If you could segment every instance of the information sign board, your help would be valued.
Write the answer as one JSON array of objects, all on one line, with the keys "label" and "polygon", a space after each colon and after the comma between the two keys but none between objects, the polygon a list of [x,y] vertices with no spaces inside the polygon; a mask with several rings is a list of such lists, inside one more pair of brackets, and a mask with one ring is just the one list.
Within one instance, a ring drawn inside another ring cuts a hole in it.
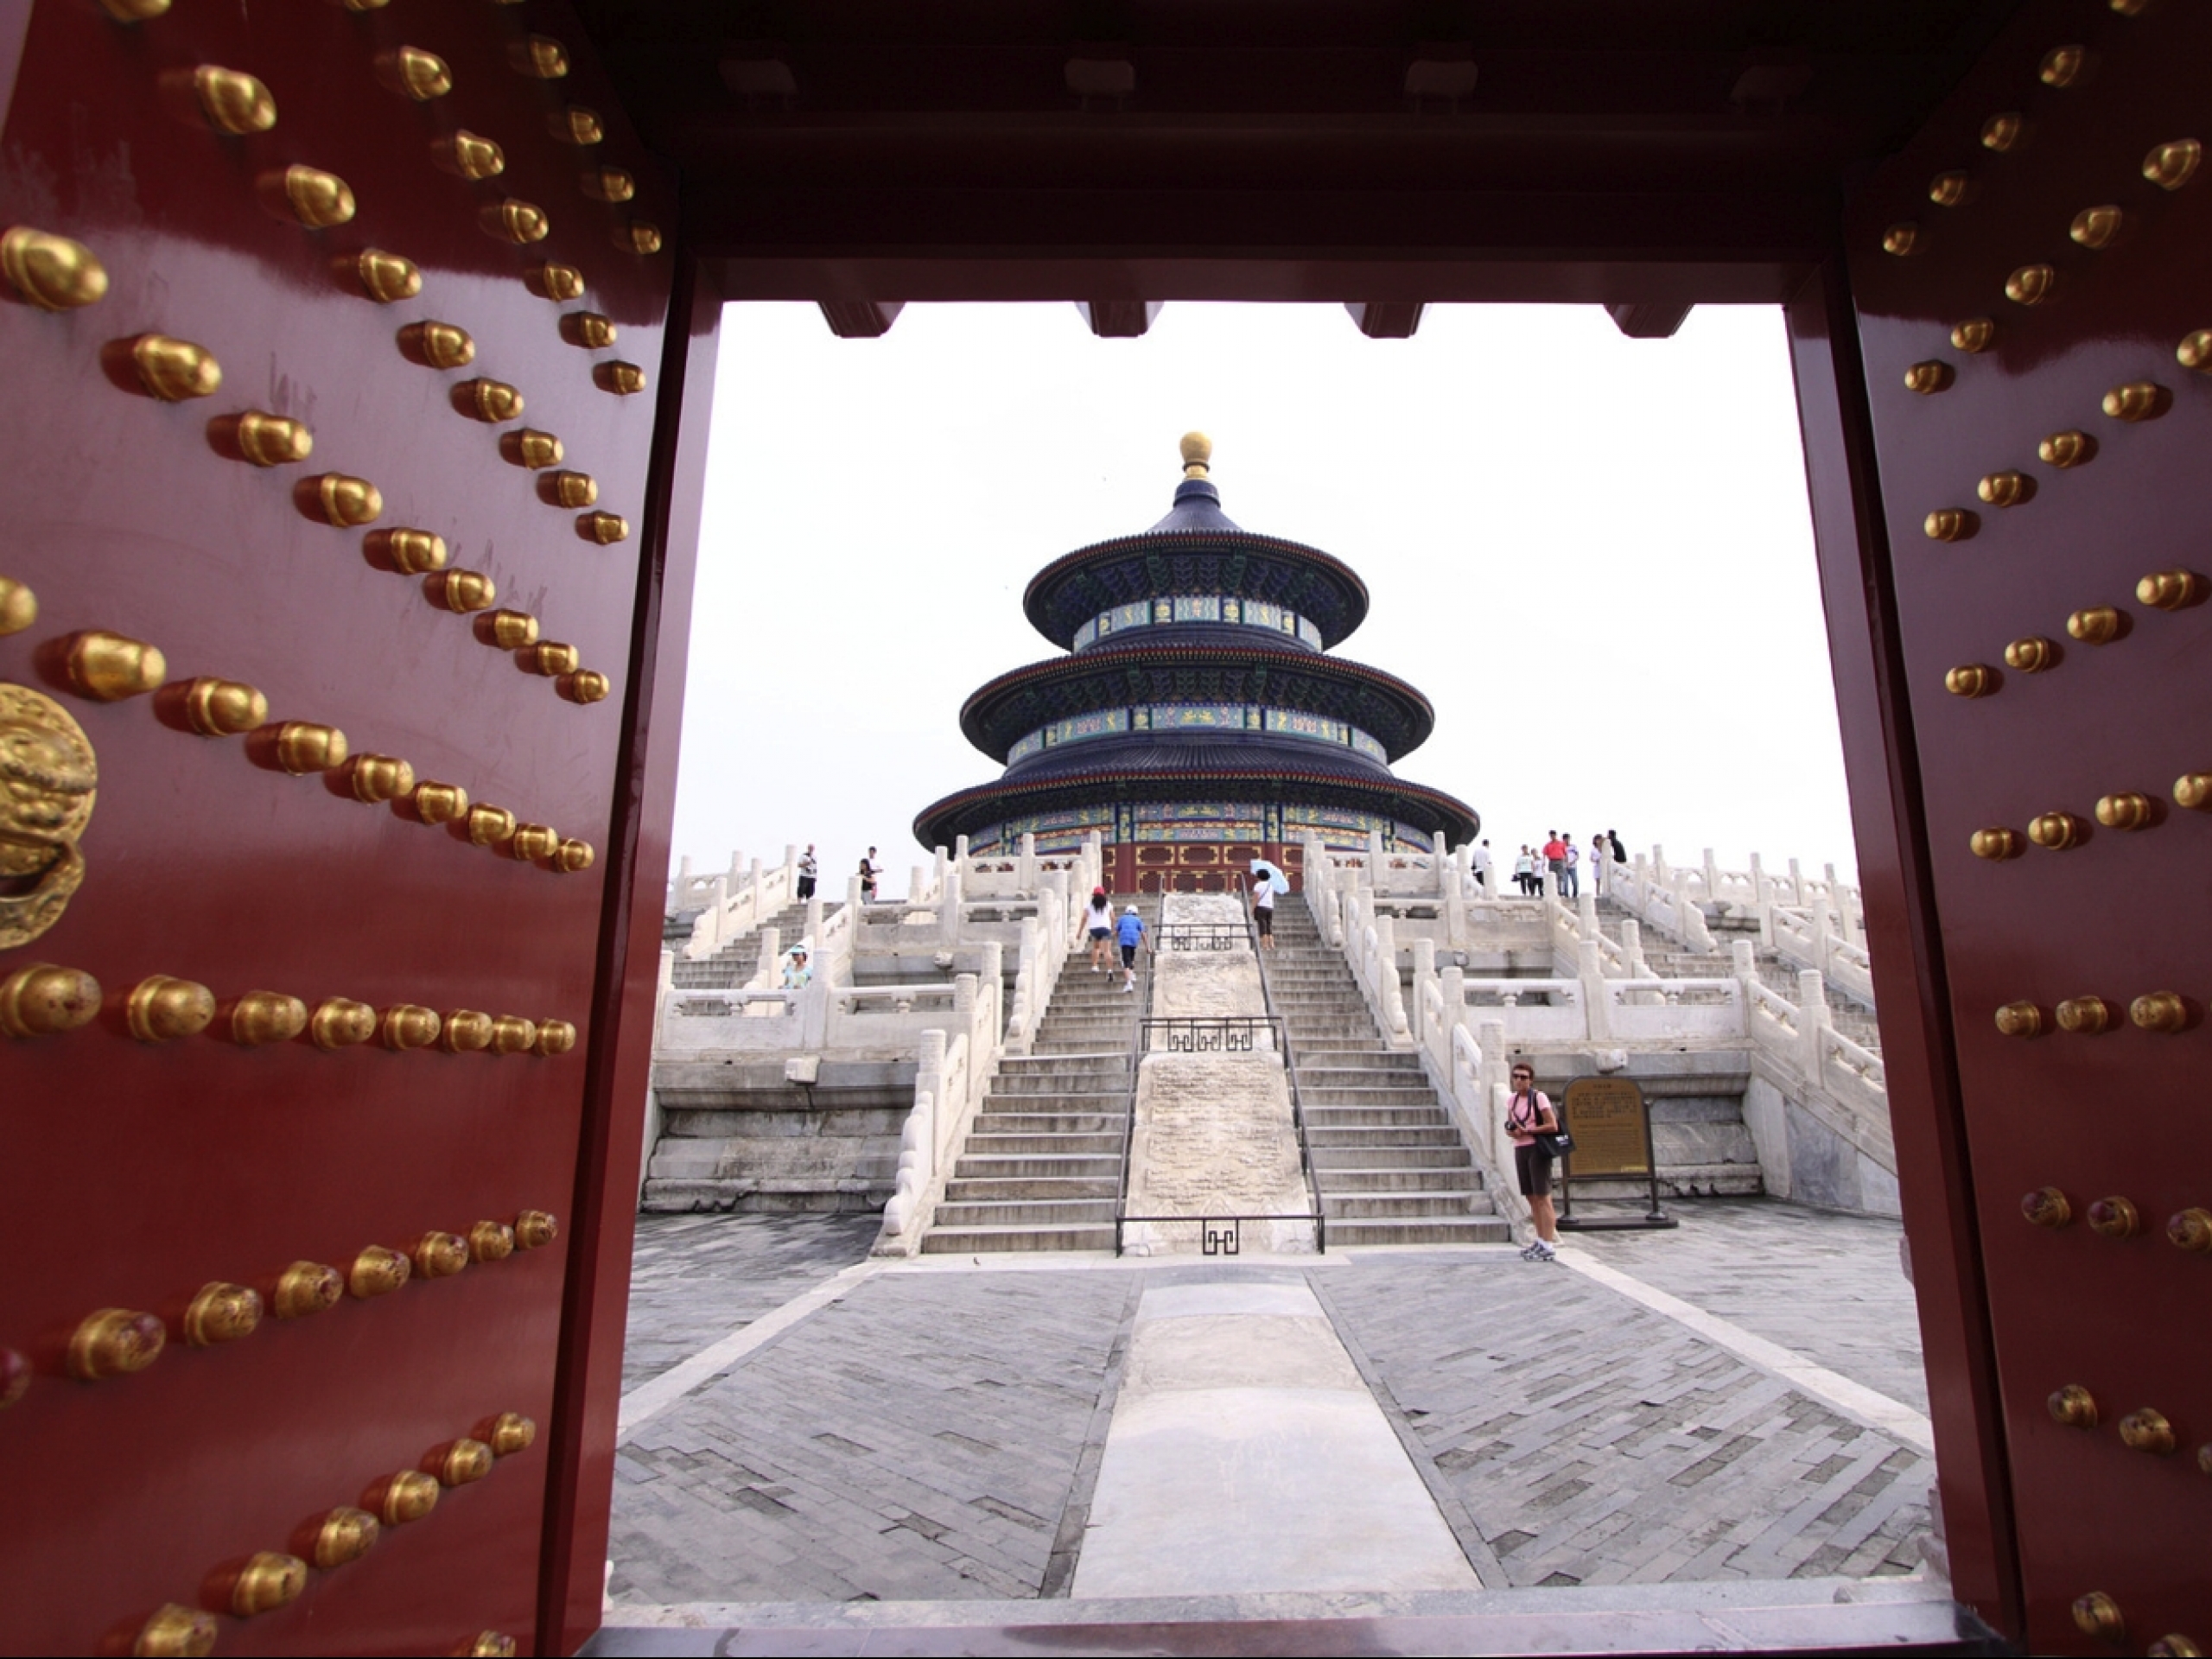
[{"label": "information sign board", "polygon": [[[1679,1224],[1661,1208],[1649,1116],[1640,1084],[1632,1079],[1615,1077],[1585,1077],[1569,1083],[1559,1106],[1561,1124],[1572,1138],[1573,1150],[1566,1154],[1558,1174],[1558,1226],[1570,1230],[1627,1228],[1671,1228]],[[1573,1201],[1574,1184],[1596,1179],[1616,1182],[1622,1177],[1641,1178],[1648,1191],[1649,1205],[1643,1216],[1574,1214]]]}]

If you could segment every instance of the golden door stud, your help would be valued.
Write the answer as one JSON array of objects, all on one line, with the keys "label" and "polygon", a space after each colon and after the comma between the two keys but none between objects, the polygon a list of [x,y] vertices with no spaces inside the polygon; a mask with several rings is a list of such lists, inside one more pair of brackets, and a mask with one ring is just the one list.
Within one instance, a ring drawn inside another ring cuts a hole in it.
[{"label": "golden door stud", "polygon": [[2066,1227],[2072,1220],[2072,1208],[2063,1192],[2055,1186],[2044,1186],[2027,1194],[2022,1198],[2020,1206],[2023,1216],[2031,1224],[2054,1230]]},{"label": "golden door stud", "polygon": [[420,271],[413,262],[396,253],[372,248],[363,251],[350,262],[352,274],[366,296],[380,303],[391,303],[418,295],[423,284]]},{"label": "golden door stud", "polygon": [[110,282],[103,265],[89,248],[74,240],[25,226],[15,226],[0,234],[0,272],[21,297],[32,305],[48,311],[72,309],[96,302],[106,294]]},{"label": "golden door stud", "polygon": [[145,1043],[172,1041],[200,1034],[213,1021],[218,1002],[208,987],[189,980],[156,974],[141,980],[130,993],[126,1005],[126,1022],[132,1037]]}]

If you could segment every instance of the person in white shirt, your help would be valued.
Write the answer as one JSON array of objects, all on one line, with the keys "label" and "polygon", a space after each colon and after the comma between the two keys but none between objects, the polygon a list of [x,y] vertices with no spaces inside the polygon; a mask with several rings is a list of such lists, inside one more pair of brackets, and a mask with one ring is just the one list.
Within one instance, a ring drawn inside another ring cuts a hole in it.
[{"label": "person in white shirt", "polygon": [[1592,854],[1590,862],[1590,872],[1592,877],[1593,891],[1601,896],[1607,891],[1609,869],[1611,859],[1606,836],[1602,830],[1591,837]]},{"label": "person in white shirt", "polygon": [[1489,842],[1485,838],[1472,850],[1471,861],[1478,884],[1483,890],[1483,897],[1496,897],[1492,879],[1492,861]]},{"label": "person in white shirt", "polygon": [[798,861],[798,879],[797,898],[802,903],[810,899],[815,895],[818,870],[814,844],[809,843],[804,854]]},{"label": "person in white shirt", "polygon": [[1094,888],[1086,912],[1085,922],[1090,943],[1091,972],[1102,972],[1111,965],[1112,942],[1115,919],[1111,905],[1103,886]]},{"label": "person in white shirt", "polygon": [[1580,850],[1569,837],[1562,836],[1565,852],[1560,894],[1561,898],[1571,899],[1577,897],[1579,893],[1579,868],[1580,861]]},{"label": "person in white shirt", "polygon": [[1273,868],[1264,868],[1253,874],[1249,886],[1251,901],[1260,943],[1271,951],[1274,946],[1272,923],[1276,896]]}]

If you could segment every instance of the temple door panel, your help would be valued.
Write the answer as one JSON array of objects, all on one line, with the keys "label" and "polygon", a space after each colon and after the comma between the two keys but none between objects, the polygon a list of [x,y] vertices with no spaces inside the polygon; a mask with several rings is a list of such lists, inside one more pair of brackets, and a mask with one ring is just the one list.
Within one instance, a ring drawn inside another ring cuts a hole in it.
[{"label": "temple door panel", "polygon": [[655,401],[672,260],[657,244],[675,208],[560,7],[67,3],[29,10],[0,167],[10,474],[0,546],[0,1605],[17,1651],[448,1651],[537,1642],[562,1345],[608,895],[609,854],[636,805],[618,791]]},{"label": "temple door panel", "polygon": [[2034,4],[2018,16],[1942,111],[1858,197],[1847,229],[1916,772],[1970,1185],[1960,1187],[1980,1246],[2031,1650],[2139,1653],[2170,1633],[2212,1643],[2212,1595],[2194,1539],[2212,1511],[2212,1376],[2203,1364],[2203,1311],[2212,1284],[2212,1119],[2202,1105],[2212,969],[2200,929],[2212,884],[2211,802],[2212,524],[2199,499],[2211,427],[2212,178],[2197,162],[2206,112],[2198,67],[2212,48],[2212,19],[2197,8]]}]

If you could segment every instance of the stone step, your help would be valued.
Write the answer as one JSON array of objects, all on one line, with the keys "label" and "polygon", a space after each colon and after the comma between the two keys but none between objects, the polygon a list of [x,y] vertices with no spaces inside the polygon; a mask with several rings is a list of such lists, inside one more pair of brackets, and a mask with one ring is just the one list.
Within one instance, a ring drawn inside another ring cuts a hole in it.
[{"label": "stone step", "polygon": [[1325,1151],[1334,1153],[1351,1148],[1422,1149],[1451,1148],[1463,1150],[1458,1131],[1448,1124],[1428,1128],[1399,1125],[1376,1127],[1338,1127],[1320,1125],[1308,1121],[1308,1141],[1317,1156]]},{"label": "stone step", "polygon": [[938,1204],[931,1230],[980,1226],[1039,1225],[1053,1226],[1103,1223],[1112,1224],[1116,1205],[1112,1197],[1072,1200],[1045,1200],[1014,1198],[995,1198]]},{"label": "stone step", "polygon": [[1039,1155],[1051,1157],[1119,1156],[1124,1138],[1119,1131],[1024,1133],[1000,1132],[995,1122],[988,1130],[981,1122],[969,1135],[963,1152],[965,1158],[1000,1158],[1020,1155]]},{"label": "stone step", "polygon": [[1024,1109],[995,1109],[994,1103],[987,1098],[976,1120],[974,1132],[1011,1135],[1093,1134],[1121,1135],[1125,1119],[1120,1111],[1105,1109],[1042,1111]]},{"label": "stone step", "polygon": [[1453,1144],[1436,1147],[1354,1146],[1340,1148],[1313,1147],[1313,1155],[1315,1165],[1325,1172],[1398,1168],[1427,1170],[1471,1166],[1471,1160],[1465,1147],[1455,1141]]},{"label": "stone step", "polygon": [[950,1179],[946,1185],[946,1202],[976,1203],[1017,1200],[1067,1202],[1103,1198],[1110,1201],[1119,1195],[1120,1185],[1118,1164],[1111,1175],[1075,1178],[1056,1177],[1029,1179]]},{"label": "stone step", "polygon": [[1403,1107],[1316,1105],[1301,1095],[1304,1116],[1310,1129],[1401,1126],[1428,1128],[1450,1126],[1451,1120],[1441,1106],[1411,1104]]},{"label": "stone step", "polygon": [[931,1228],[925,1236],[920,1248],[923,1254],[943,1255],[1074,1250],[1112,1251],[1116,1232],[1109,1219],[1105,1224],[974,1226],[954,1229]]},{"label": "stone step", "polygon": [[1132,1072],[1127,1051],[1108,1055],[1008,1056],[1003,1058],[991,1086],[993,1093],[1103,1092],[1126,1090]]},{"label": "stone step", "polygon": [[1118,1145],[1110,1154],[1056,1157],[1027,1154],[1001,1157],[980,1157],[963,1154],[957,1160],[952,1175],[961,1181],[1020,1181],[1028,1179],[1081,1178],[1114,1179],[1117,1187],[1122,1166]]},{"label": "stone step", "polygon": [[1299,1077],[1300,1101],[1309,1108],[1319,1106],[1404,1106],[1440,1104],[1435,1090],[1424,1083],[1392,1086],[1381,1085],[1358,1086],[1315,1085],[1302,1072]]},{"label": "stone step", "polygon": [[1356,1064],[1336,1064],[1334,1057],[1326,1057],[1319,1064],[1301,1053],[1295,1066],[1301,1082],[1314,1086],[1395,1087],[1411,1085],[1427,1086],[1427,1075],[1415,1054],[1402,1052],[1376,1054]]},{"label": "stone step", "polygon": [[1391,1217],[1452,1217],[1494,1214],[1496,1203],[1487,1192],[1478,1190],[1440,1191],[1432,1189],[1374,1194],[1350,1194],[1324,1193],[1324,1210],[1332,1224],[1340,1217],[1350,1219]]},{"label": "stone step", "polygon": [[1470,1164],[1454,1167],[1403,1167],[1379,1168],[1365,1166],[1326,1168],[1321,1174],[1321,1189],[1328,1197],[1364,1193],[1433,1192],[1440,1191],[1472,1192],[1484,1189],[1481,1173]]},{"label": "stone step", "polygon": [[[1093,1055],[1098,1052],[1098,1040],[1096,1037],[1087,1034],[1064,1041],[1047,1036],[1041,1029],[1039,1038],[1033,1049],[1033,1053],[1041,1057],[1059,1058],[1075,1054]],[[1122,1052],[1125,1056],[1128,1052],[1126,1048]]]},{"label": "stone step", "polygon": [[1463,1216],[1459,1217],[1385,1217],[1330,1222],[1326,1231],[1331,1247],[1402,1244],[1474,1244],[1510,1243],[1512,1236],[1506,1222],[1497,1217]]}]

